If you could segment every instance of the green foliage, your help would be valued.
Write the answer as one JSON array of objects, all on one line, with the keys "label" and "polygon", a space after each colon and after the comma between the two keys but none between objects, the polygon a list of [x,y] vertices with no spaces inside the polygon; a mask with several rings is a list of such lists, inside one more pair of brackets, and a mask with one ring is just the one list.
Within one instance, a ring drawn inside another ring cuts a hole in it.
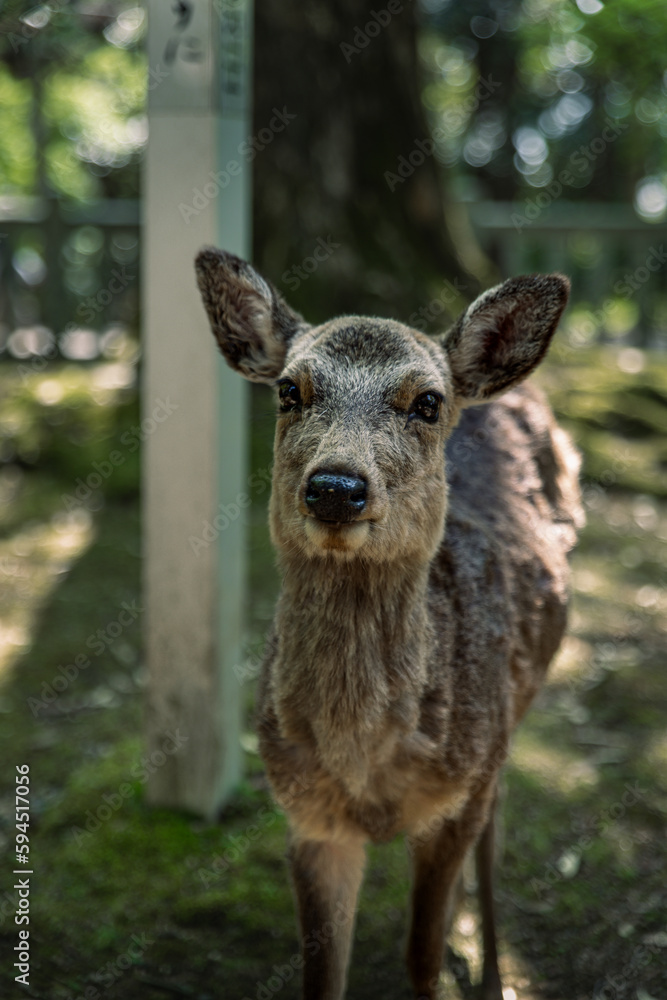
[{"label": "green foliage", "polygon": [[563,423],[571,428],[585,457],[583,473],[593,484],[667,499],[667,369],[650,355],[630,349],[630,359],[640,367],[630,374],[621,367],[627,363],[628,354],[613,348],[574,349],[557,345],[562,360],[541,370],[540,378],[546,385],[551,402]]},{"label": "green foliage", "polygon": [[[544,188],[567,171],[572,178],[562,182],[570,199],[588,195],[595,184],[595,199],[634,200],[641,215],[653,221],[667,215],[667,115],[667,86],[664,75],[664,52],[667,46],[667,7],[658,0],[621,0],[604,4],[583,0],[579,8],[570,0],[508,0],[504,5],[478,0],[474,4],[431,3],[421,55],[429,78],[423,95],[434,126],[442,125],[447,135],[440,143],[441,158],[469,179],[476,178],[488,196],[508,199]],[[610,121],[617,124],[617,134],[605,129]],[[490,94],[485,91],[483,81],[494,81]]]},{"label": "green foliage", "polygon": [[[46,154],[50,182],[57,191],[71,198],[85,198],[100,193],[100,177],[110,170],[118,171],[135,163],[146,138],[146,127],[144,118],[146,65],[143,56],[107,45],[90,53],[75,67],[54,70],[44,82],[44,116],[51,128]],[[125,170],[125,179],[116,178],[116,195],[136,196],[136,178]]]},{"label": "green foliage", "polygon": [[0,175],[3,179],[3,194],[28,194],[34,192],[35,176],[35,149],[33,136],[30,127],[31,103],[31,87],[29,81],[14,78],[7,67],[0,63]]},{"label": "green foliage", "polygon": [[[140,47],[146,18],[140,7],[126,8],[120,1],[109,5],[97,15],[82,17],[78,8],[59,2],[23,11],[19,4],[9,4],[0,15],[0,50],[6,58],[0,69],[0,166],[3,177],[3,193],[38,194],[49,190],[64,198],[78,201],[100,197],[138,197],[138,160],[145,143],[146,59]],[[35,143],[40,146],[40,157],[36,156]]]},{"label": "green foliage", "polygon": [[[27,368],[27,375],[19,380],[8,372],[0,372],[0,392],[4,400],[0,411],[0,431],[5,462],[16,462],[28,469],[38,467],[68,483],[63,502],[68,510],[77,504],[76,491],[83,489],[90,499],[102,485],[104,494],[111,497],[136,494],[138,488],[141,434],[138,402],[135,388],[110,387],[103,376],[112,369],[104,365],[88,369],[71,364],[53,367],[46,377]],[[9,512],[8,508],[0,518],[0,531]]]}]

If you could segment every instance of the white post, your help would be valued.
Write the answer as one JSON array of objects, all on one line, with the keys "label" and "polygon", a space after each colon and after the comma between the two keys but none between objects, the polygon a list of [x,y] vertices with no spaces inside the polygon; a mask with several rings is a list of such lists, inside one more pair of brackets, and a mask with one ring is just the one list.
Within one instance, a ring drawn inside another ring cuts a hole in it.
[{"label": "white post", "polygon": [[243,380],[229,371],[219,356],[196,287],[193,262],[201,246],[214,244],[246,257],[249,253],[250,165],[238,147],[249,134],[249,68],[251,9],[248,0],[149,0],[149,139],[144,171],[143,225],[144,363],[143,394],[144,462],[143,495],[145,641],[148,670],[147,753],[153,764],[147,794],[153,804],[186,809],[212,819],[240,777],[240,686],[232,666],[241,662],[244,567],[241,519],[233,515],[246,488],[246,399]]}]

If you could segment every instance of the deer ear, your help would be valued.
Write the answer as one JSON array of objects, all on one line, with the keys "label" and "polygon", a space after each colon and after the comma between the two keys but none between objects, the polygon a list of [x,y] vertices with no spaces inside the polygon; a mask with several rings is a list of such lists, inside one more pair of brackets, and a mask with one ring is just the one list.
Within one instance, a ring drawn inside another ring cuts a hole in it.
[{"label": "deer ear", "polygon": [[457,393],[463,402],[481,402],[509,388],[526,377],[544,357],[568,298],[570,281],[561,274],[523,276],[511,279],[484,293],[463,313],[440,342],[447,354]]},{"label": "deer ear", "polygon": [[230,366],[252,381],[271,383],[282,371],[289,343],[295,335],[309,329],[303,318],[286,304],[277,291],[246,262],[230,253],[210,247],[201,250],[196,259],[195,266],[197,281],[212,330],[222,353]]}]

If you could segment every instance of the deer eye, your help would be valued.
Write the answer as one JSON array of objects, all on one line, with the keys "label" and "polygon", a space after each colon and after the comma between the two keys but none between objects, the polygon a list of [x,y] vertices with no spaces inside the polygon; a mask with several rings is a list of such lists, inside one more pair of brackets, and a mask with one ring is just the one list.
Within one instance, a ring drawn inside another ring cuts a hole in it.
[{"label": "deer eye", "polygon": [[408,422],[416,416],[428,423],[435,423],[438,418],[440,405],[442,400],[440,396],[433,392],[428,392],[422,394],[416,398],[412,405],[408,418]]},{"label": "deer eye", "polygon": [[279,390],[278,390],[281,412],[289,412],[301,405],[302,400],[298,386],[290,380],[283,380],[279,385]]}]

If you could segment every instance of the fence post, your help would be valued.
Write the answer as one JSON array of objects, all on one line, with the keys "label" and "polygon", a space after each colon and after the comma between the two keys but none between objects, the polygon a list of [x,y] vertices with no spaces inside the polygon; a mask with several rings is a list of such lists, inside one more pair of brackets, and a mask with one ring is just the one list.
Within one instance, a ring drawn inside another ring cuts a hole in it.
[{"label": "fence post", "polygon": [[246,400],[243,380],[232,374],[218,357],[196,286],[192,261],[202,245],[215,244],[247,257],[249,249],[250,167],[238,147],[249,134],[249,68],[251,8],[247,0],[182,0],[175,4],[149,0],[149,140],[144,172],[144,353],[143,408],[144,462],[143,495],[145,642],[148,670],[147,739],[150,775],[147,792],[150,803],[185,809],[212,819],[240,777],[240,690],[233,668],[241,656],[244,573],[241,499],[246,491]]}]

